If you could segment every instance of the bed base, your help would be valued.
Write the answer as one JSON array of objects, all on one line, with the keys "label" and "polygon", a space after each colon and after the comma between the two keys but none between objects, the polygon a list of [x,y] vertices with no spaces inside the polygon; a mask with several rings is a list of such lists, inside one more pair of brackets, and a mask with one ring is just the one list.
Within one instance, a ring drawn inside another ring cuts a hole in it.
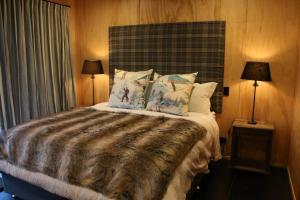
[{"label": "bed base", "polygon": [[[3,181],[4,183],[4,191],[17,197],[19,197],[23,200],[67,200],[67,199],[54,194],[47,191],[41,188],[24,181],[14,177],[5,173],[1,172]],[[197,175],[194,179],[191,189],[188,193],[186,199],[188,200],[192,200],[195,193],[199,189],[199,185],[201,185],[201,181],[203,177],[203,174],[197,174]]]},{"label": "bed base", "polygon": [[[67,200],[67,199],[54,194],[47,191],[40,187],[38,187],[27,182],[12,176],[3,172],[1,172],[4,185],[4,191],[17,197],[19,197],[23,200]],[[210,174],[206,174],[206,175],[198,173],[194,178],[192,183],[191,188],[187,195],[186,199],[188,200],[192,200],[196,192],[201,189],[204,184],[206,183],[210,176]],[[209,164],[209,168],[211,172],[214,170],[214,166],[215,164],[216,163],[212,162]]]},{"label": "bed base", "polygon": [[4,185],[4,191],[17,197],[19,197],[23,200],[67,200],[67,199],[51,193],[41,188],[24,181],[7,174],[3,172],[1,172]]}]

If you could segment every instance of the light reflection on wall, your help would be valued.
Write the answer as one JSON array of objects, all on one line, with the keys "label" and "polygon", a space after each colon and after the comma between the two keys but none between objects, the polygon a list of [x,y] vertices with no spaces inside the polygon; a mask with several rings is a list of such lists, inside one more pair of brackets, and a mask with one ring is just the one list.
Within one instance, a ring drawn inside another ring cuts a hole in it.
[{"label": "light reflection on wall", "polygon": [[267,30],[259,32],[255,33],[257,34],[252,33],[248,35],[248,40],[245,41],[245,45],[243,45],[243,48],[242,53],[244,56],[245,60],[250,61],[250,60],[259,61],[263,61],[267,62],[272,60],[282,53],[286,51],[288,46],[286,45],[280,45],[282,41],[278,39],[281,39],[279,38],[270,38],[269,34]]}]

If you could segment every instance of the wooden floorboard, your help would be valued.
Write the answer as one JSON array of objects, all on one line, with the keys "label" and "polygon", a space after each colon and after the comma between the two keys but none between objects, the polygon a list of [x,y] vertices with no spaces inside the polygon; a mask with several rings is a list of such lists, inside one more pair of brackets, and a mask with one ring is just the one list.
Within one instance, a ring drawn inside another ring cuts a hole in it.
[{"label": "wooden floorboard", "polygon": [[[230,169],[230,162],[226,160],[222,160],[215,164],[215,168],[212,173],[206,175],[200,185],[200,189],[195,193],[192,199],[195,200],[292,200],[292,195],[290,189],[288,178],[287,170],[279,168],[272,168],[270,174],[266,175],[250,172],[235,170]],[[0,200],[13,200],[10,194],[4,192],[0,192]]]}]

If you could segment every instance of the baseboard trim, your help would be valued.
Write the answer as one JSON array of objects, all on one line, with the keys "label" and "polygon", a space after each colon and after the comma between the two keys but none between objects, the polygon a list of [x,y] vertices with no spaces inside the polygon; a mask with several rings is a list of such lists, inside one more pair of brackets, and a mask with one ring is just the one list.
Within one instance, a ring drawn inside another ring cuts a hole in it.
[{"label": "baseboard trim", "polygon": [[271,167],[282,168],[286,169],[288,167],[286,165],[279,163],[271,162],[270,165]]},{"label": "baseboard trim", "polygon": [[[271,167],[282,168],[286,169],[287,168],[286,165],[280,163],[272,162],[270,164]],[[223,155],[222,158],[226,160],[231,160],[231,156],[229,155]]]},{"label": "baseboard trim", "polygon": [[288,166],[287,169],[289,180],[290,185],[292,194],[293,200],[297,200],[296,197],[294,187],[291,176],[290,171]]}]

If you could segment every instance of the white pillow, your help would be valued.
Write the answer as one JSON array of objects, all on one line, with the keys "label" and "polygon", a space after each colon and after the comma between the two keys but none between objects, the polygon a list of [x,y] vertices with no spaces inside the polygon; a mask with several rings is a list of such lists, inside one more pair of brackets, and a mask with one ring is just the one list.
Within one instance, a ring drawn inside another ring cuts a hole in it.
[{"label": "white pillow", "polygon": [[211,106],[210,99],[214,92],[217,85],[217,83],[215,82],[207,82],[209,83],[198,84],[200,83],[195,83],[194,86],[189,104],[189,111],[191,112],[195,112],[207,114],[211,112],[210,110]]}]

